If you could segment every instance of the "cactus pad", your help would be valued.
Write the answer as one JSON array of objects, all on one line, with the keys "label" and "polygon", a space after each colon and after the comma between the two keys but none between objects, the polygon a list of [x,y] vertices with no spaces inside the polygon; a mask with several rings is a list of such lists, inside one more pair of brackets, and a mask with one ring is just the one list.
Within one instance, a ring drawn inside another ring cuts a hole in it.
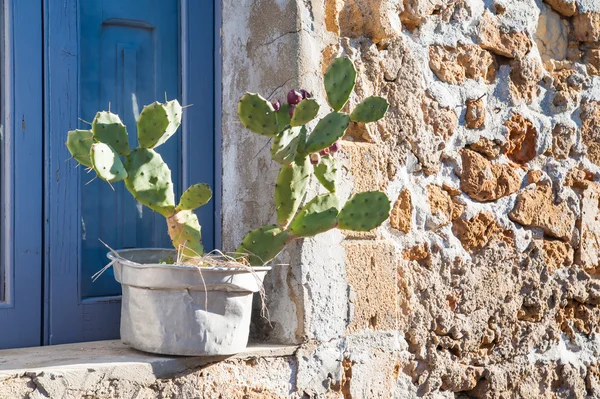
[{"label": "cactus pad", "polygon": [[304,125],[314,119],[318,113],[319,109],[319,104],[313,99],[305,99],[298,104],[295,109],[292,117],[290,122],[291,126],[299,126]]},{"label": "cactus pad", "polygon": [[314,167],[314,171],[315,175],[319,181],[325,188],[331,192],[336,192],[336,182],[338,170],[336,164],[334,157],[329,155],[322,158],[319,164]]},{"label": "cactus pad", "polygon": [[319,121],[313,131],[308,138],[306,145],[306,153],[312,153],[317,152],[329,147],[343,136],[350,123],[350,118],[347,114],[332,112]]},{"label": "cactus pad", "polygon": [[290,226],[289,230],[294,236],[301,237],[309,237],[329,230],[335,227],[337,223],[337,218],[339,210],[339,200],[336,194],[332,193],[318,195],[305,205],[295,217]]},{"label": "cactus pad", "polygon": [[345,230],[360,231],[369,231],[379,226],[388,218],[390,210],[390,202],[388,198],[384,193],[377,191],[358,193],[346,203],[340,212],[338,219],[339,221],[338,228]]},{"label": "cactus pad", "polygon": [[267,263],[277,256],[292,237],[289,232],[285,231],[280,227],[276,225],[267,225],[252,231],[247,234],[236,251],[239,258],[247,254],[250,265],[255,266],[261,266]]},{"label": "cactus pad", "polygon": [[276,113],[278,127],[278,131],[280,132],[290,126],[291,122],[291,116],[290,118],[289,113],[291,106],[288,104],[282,104],[279,109]]},{"label": "cactus pad", "polygon": [[66,143],[66,145],[73,158],[83,165],[88,167],[92,166],[90,155],[91,146],[94,144],[93,134],[91,130],[74,130],[68,132],[68,137]]},{"label": "cactus pad", "polygon": [[95,171],[100,178],[111,183],[121,181],[127,177],[127,173],[119,156],[115,151],[115,150],[105,143],[95,143],[91,146],[90,155],[90,160]]},{"label": "cactus pad", "polygon": [[158,153],[151,149],[135,148],[127,158],[125,166],[128,176],[125,180],[126,187],[133,195],[137,201],[166,217],[171,216],[175,207],[173,185],[171,179],[171,171]]},{"label": "cactus pad", "polygon": [[177,130],[181,124],[182,108],[177,100],[172,100],[163,104],[155,102],[144,107],[137,121],[138,139],[141,148],[156,148],[168,140]]},{"label": "cactus pad", "polygon": [[355,122],[359,122],[363,123],[374,122],[380,119],[384,116],[388,109],[389,105],[386,99],[376,96],[372,96],[367,98],[360,103],[356,107],[353,111],[350,116],[351,120]]},{"label": "cactus pad", "polygon": [[176,206],[176,211],[187,210],[192,210],[200,207],[206,204],[210,200],[212,196],[212,192],[208,184],[203,183],[199,183],[189,187],[182,195],[179,203],[177,207]]},{"label": "cactus pad", "polygon": [[250,130],[255,133],[266,136],[273,136],[278,133],[279,129],[278,128],[277,113],[274,109],[271,103],[258,94],[250,93],[246,93],[241,99],[238,104],[238,115],[243,125]]},{"label": "cactus pad", "polygon": [[[271,155],[273,160],[284,165],[290,164],[296,156],[297,149],[302,135],[302,130],[306,129],[303,127],[295,127],[286,129],[275,137],[274,137],[271,149]],[[304,138],[306,133],[304,131]]]},{"label": "cactus pad", "polygon": [[275,198],[277,214],[277,221],[279,225],[286,228],[296,213],[303,198],[306,192],[312,171],[312,166],[307,156],[305,158],[289,165],[282,166],[279,173],[275,190]]},{"label": "cactus pad", "polygon": [[348,100],[354,88],[356,76],[356,71],[352,62],[349,58],[342,57],[334,60],[328,68],[324,76],[324,84],[330,106],[336,111],[341,110]]},{"label": "cactus pad", "polygon": [[97,113],[92,123],[92,130],[94,137],[97,142],[101,142],[110,145],[119,155],[126,156],[131,152],[128,140],[128,134],[125,126],[120,119],[119,116],[108,111],[102,111]]},{"label": "cactus pad", "polygon": [[201,243],[201,227],[195,213],[191,210],[182,210],[173,214],[167,218],[168,231],[174,248],[182,251],[184,257],[190,257],[199,256],[204,254],[204,249]]}]

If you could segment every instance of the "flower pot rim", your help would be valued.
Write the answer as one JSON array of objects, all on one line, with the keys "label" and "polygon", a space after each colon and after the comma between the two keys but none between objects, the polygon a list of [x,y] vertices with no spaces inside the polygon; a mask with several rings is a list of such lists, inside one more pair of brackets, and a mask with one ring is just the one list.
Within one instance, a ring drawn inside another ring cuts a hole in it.
[{"label": "flower pot rim", "polygon": [[[111,262],[115,261],[127,266],[140,269],[151,268],[158,268],[187,270],[198,269],[201,271],[205,271],[229,273],[250,273],[253,271],[269,271],[273,268],[270,266],[254,266],[246,268],[226,267],[202,267],[191,265],[179,265],[155,263],[138,263],[122,257],[117,259],[113,252],[109,251],[106,255]],[[130,249],[113,250],[118,254],[125,253],[123,252],[132,253],[146,251],[159,251],[170,252],[176,254],[175,250],[171,248],[128,248]]]}]

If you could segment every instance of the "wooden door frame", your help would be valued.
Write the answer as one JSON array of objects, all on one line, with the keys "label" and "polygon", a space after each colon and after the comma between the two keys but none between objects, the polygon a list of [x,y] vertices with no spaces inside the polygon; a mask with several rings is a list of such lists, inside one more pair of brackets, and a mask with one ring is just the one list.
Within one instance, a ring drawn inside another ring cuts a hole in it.
[{"label": "wooden door frame", "polygon": [[4,128],[2,143],[3,166],[1,172],[2,189],[1,214],[2,238],[0,268],[4,268],[4,276],[6,280],[5,301],[0,303],[0,348],[35,346],[41,343],[42,297],[42,235],[43,229],[42,198],[43,113],[42,50],[42,2],[38,0],[5,0],[0,2],[4,12],[3,30],[0,40],[4,39],[4,56],[3,65],[4,75],[2,91],[4,112],[2,124]]},{"label": "wooden door frame", "polygon": [[[45,37],[44,42],[45,126],[47,141],[44,147],[45,155],[44,256],[45,295],[44,302],[43,345],[106,339],[106,324],[115,323],[114,316],[120,308],[120,297],[96,298],[82,301],[79,286],[81,240],[79,172],[74,162],[64,162],[70,156],[63,142],[68,130],[78,127],[79,84],[78,41],[78,0],[66,0],[57,7],[50,7],[52,0],[44,0]],[[193,104],[195,112],[189,112],[184,117],[182,128],[182,182],[184,188],[197,181],[209,183],[215,190],[215,200],[209,203],[210,216],[201,215],[207,247],[220,243],[220,123],[215,124],[215,114],[220,119],[220,73],[214,72],[220,69],[220,2],[201,2],[194,0],[180,0],[181,20],[181,92],[183,105]],[[211,146],[215,158],[193,156],[191,151],[199,146]],[[199,177],[208,166],[212,171],[209,182]],[[211,63],[212,74],[207,74],[203,63]],[[214,55],[215,63],[204,55],[208,51]],[[209,90],[214,96],[201,96],[202,90]],[[213,135],[197,134],[208,129],[214,131]],[[207,3],[213,9],[212,13],[206,12]],[[207,143],[207,135],[211,142]]]}]

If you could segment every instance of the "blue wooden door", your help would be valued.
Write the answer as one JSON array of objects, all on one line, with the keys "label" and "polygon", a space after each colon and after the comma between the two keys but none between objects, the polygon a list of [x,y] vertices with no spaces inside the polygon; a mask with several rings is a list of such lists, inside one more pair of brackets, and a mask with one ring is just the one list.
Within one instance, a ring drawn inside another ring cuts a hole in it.
[{"label": "blue wooden door", "polygon": [[[214,179],[214,50],[214,10],[212,2],[177,0],[68,0],[60,2],[46,0],[46,161],[46,225],[45,254],[46,298],[44,343],[51,344],[90,340],[117,338],[119,329],[120,289],[110,268],[94,283],[90,277],[106,264],[106,250],[100,239],[115,249],[135,247],[171,247],[164,218],[136,203],[121,183],[114,184],[114,191],[104,181],[95,180],[74,162],[64,162],[69,157],[64,144],[67,131],[74,128],[89,128],[85,121],[92,121],[97,110],[109,110],[119,114],[127,127],[131,146],[137,146],[136,117],[146,103],[176,98],[183,104],[195,104],[184,113],[183,127],[169,142],[158,149],[171,169],[177,195],[186,187],[199,180],[213,185]],[[214,202],[199,213],[207,248],[213,247],[215,206]]]},{"label": "blue wooden door", "polygon": [[42,233],[43,229],[42,156],[43,119],[42,104],[43,95],[42,76],[42,0],[6,0],[0,3],[0,93],[0,214],[0,349],[40,345],[42,335]]},{"label": "blue wooden door", "polygon": [[[80,7],[80,86],[79,109],[82,120],[92,121],[97,111],[109,109],[120,115],[128,130],[130,146],[137,146],[136,118],[143,106],[157,100],[179,98],[179,19],[178,0],[104,0],[100,1],[82,1]],[[113,184],[114,189],[99,178],[91,181],[90,175],[81,169],[81,182],[82,264],[81,285],[83,298],[106,297],[120,294],[120,285],[114,280],[113,269],[109,270],[92,283],[92,276],[106,264],[106,248],[99,240],[105,241],[111,248],[169,247],[170,243],[167,233],[164,218],[146,207],[138,206],[123,184]],[[157,150],[170,167],[176,194],[180,191],[180,163],[181,134],[177,134]],[[82,121],[81,128],[89,128]]]}]

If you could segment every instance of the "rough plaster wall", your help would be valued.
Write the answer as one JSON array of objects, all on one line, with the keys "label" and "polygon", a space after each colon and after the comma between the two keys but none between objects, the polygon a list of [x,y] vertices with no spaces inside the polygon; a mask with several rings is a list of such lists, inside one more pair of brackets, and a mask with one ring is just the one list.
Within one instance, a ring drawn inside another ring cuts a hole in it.
[{"label": "rough plaster wall", "polygon": [[[294,74],[284,87],[305,87],[323,98],[321,73],[337,54],[351,56],[358,70],[357,93],[350,100],[351,107],[370,94],[386,95],[391,105],[387,118],[371,127],[351,125],[340,158],[344,165],[341,197],[369,189],[385,189],[395,204],[391,220],[374,233],[345,236],[337,231],[299,244],[280,259],[294,266],[275,273],[268,286],[274,330],[256,323],[256,331],[271,340],[289,342],[310,339],[311,356],[298,356],[296,395],[334,397],[363,397],[600,398],[599,336],[600,302],[599,268],[600,214],[600,3],[588,0],[308,0],[295,2],[293,30],[280,29],[287,46],[269,45],[270,52],[293,53]],[[270,203],[270,192],[252,187],[267,180],[226,169],[224,187],[232,176],[242,184],[224,196],[230,205],[224,209],[225,226],[267,223],[270,216],[262,209],[252,212],[252,200]],[[225,104],[247,89],[271,93],[261,81],[271,74],[256,70],[253,82],[236,78],[250,72],[239,70],[225,78]],[[246,165],[248,158],[230,159],[243,141],[259,148],[265,140],[250,138],[241,130],[232,130],[225,142],[225,164]],[[236,66],[271,66],[242,46],[232,47],[229,55]],[[373,341],[377,343],[381,367],[373,367]],[[274,176],[275,165],[264,166],[261,177]],[[371,363],[361,363],[361,350],[369,353]],[[243,173],[256,173],[256,158]],[[233,109],[224,127],[235,126]],[[269,6],[264,2],[253,2],[254,9]]]},{"label": "rough plaster wall", "polygon": [[[223,187],[222,198],[223,248],[227,251],[234,251],[248,231],[275,221],[273,192],[278,170],[270,158],[270,144],[269,139],[252,134],[241,125],[237,116],[237,103],[245,91],[257,92],[272,97],[281,93],[282,87],[297,85],[300,70],[297,62],[299,51],[298,37],[299,21],[296,2],[284,0],[263,0],[259,1],[222,1],[222,85]],[[264,282],[269,295],[268,306],[271,324],[267,324],[264,319],[258,318],[252,328],[252,337],[262,340],[275,340],[288,343],[301,342],[303,334],[303,297],[300,268],[293,268],[286,265],[298,263],[299,253],[292,245],[279,259],[283,265],[275,267]]]}]

